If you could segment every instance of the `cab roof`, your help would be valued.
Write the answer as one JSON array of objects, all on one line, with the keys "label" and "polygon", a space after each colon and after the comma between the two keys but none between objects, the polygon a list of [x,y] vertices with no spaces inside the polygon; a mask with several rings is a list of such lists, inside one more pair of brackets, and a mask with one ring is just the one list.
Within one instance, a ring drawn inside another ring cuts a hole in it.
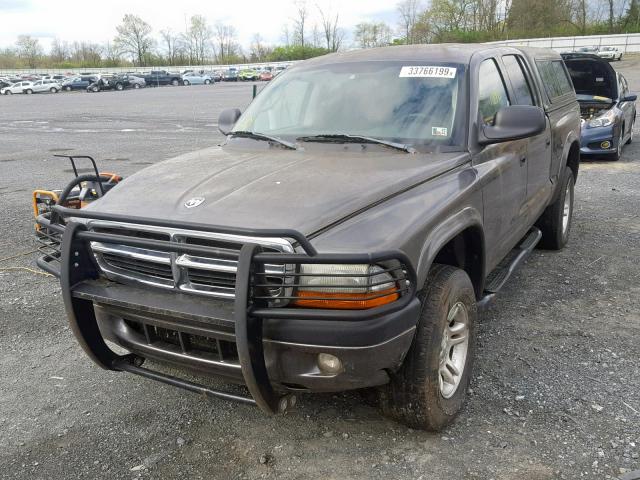
[{"label": "cab roof", "polygon": [[304,61],[303,65],[310,66],[339,63],[377,61],[423,61],[446,62],[468,64],[475,53],[498,49],[509,48],[515,49],[535,58],[549,56],[560,59],[559,54],[553,50],[529,47],[511,47],[495,44],[464,44],[447,43],[443,44],[426,44],[393,46],[354,50],[330,54]]}]

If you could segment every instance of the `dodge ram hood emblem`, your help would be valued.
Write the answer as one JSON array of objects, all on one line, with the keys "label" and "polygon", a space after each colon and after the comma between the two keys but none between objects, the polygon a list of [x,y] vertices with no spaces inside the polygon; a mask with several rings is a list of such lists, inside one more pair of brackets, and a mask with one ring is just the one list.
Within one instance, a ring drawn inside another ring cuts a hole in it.
[{"label": "dodge ram hood emblem", "polygon": [[196,207],[200,205],[205,201],[205,197],[193,197],[185,202],[184,205],[187,208],[192,208]]}]

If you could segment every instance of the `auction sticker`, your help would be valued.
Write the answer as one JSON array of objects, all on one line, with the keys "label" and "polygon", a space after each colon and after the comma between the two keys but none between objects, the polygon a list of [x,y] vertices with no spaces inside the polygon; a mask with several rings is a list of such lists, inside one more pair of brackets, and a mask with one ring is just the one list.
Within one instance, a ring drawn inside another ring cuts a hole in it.
[{"label": "auction sticker", "polygon": [[422,78],[455,78],[456,72],[456,68],[452,67],[434,66],[402,66],[399,76],[401,78],[415,77]]}]

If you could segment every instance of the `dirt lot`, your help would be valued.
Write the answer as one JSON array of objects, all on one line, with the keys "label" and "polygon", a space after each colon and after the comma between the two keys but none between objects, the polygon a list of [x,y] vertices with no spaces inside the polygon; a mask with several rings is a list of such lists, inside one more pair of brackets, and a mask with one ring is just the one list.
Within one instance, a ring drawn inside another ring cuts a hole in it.
[{"label": "dirt lot", "polygon": [[[54,279],[32,272],[34,255],[20,255],[33,249],[29,191],[34,187],[61,186],[71,174],[65,162],[51,159],[53,152],[93,153],[105,169],[130,174],[144,166],[196,148],[214,145],[221,139],[214,129],[221,108],[247,105],[251,86],[244,84],[94,94],[77,94],[0,98],[0,210],[3,220],[0,248],[0,477],[50,479],[91,478],[336,479],[355,478],[540,480],[544,479],[617,478],[626,471],[640,469],[640,267],[640,143],[628,145],[620,162],[593,161],[582,164],[576,192],[576,209],[570,246],[560,253],[536,251],[481,320],[478,356],[468,402],[458,421],[444,433],[432,434],[411,430],[383,418],[357,394],[302,396],[295,411],[282,418],[266,418],[256,408],[211,400],[133,376],[102,371],[90,363],[68,329],[58,288]],[[640,59],[615,64],[629,79],[632,91],[640,91]]]}]

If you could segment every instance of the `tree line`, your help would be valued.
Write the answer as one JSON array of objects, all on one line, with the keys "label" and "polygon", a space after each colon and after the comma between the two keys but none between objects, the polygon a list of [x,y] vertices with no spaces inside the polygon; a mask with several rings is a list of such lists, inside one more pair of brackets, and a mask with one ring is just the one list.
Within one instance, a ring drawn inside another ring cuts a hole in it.
[{"label": "tree line", "polygon": [[282,28],[281,42],[276,45],[268,44],[258,32],[247,47],[240,45],[235,27],[221,22],[211,22],[203,15],[192,15],[182,33],[166,29],[156,30],[141,17],[128,13],[116,27],[114,39],[103,44],[85,41],[69,42],[54,39],[46,52],[38,38],[20,34],[14,46],[0,50],[0,68],[43,68],[134,67],[221,64],[299,60],[347,48],[366,48],[390,45],[449,42],[477,42],[518,38],[640,32],[640,0],[401,0],[396,5],[397,21],[395,25],[380,21],[362,21],[349,32],[341,26],[339,12],[324,10],[303,0],[294,0],[293,16]]}]

